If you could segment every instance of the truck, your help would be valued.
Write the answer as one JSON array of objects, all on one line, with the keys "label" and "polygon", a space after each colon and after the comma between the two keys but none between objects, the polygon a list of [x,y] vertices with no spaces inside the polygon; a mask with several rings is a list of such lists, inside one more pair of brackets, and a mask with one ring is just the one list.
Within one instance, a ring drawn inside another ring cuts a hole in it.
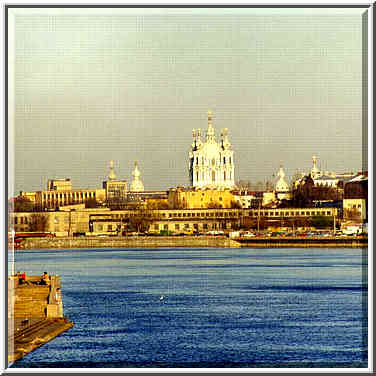
[{"label": "truck", "polygon": [[342,230],[342,233],[346,235],[358,235],[362,233],[362,227],[352,225],[354,226],[348,226]]}]

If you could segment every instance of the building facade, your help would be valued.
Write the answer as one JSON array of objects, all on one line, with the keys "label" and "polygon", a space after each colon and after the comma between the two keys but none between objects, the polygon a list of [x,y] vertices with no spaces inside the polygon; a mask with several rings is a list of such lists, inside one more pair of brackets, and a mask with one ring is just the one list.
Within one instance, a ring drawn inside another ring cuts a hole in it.
[{"label": "building facade", "polygon": [[11,213],[9,221],[10,225],[9,232],[13,229],[17,232],[30,231],[30,227],[36,216],[43,216],[47,219],[44,231],[54,233],[58,236],[71,236],[76,233],[84,233],[88,235],[106,234],[119,235],[123,232],[131,229],[132,218],[141,215],[151,216],[152,220],[148,222],[148,232],[155,233],[162,231],[167,231],[171,233],[181,233],[204,232],[212,230],[230,230],[239,228],[242,223],[242,218],[248,217],[252,219],[263,218],[272,222],[277,222],[282,220],[323,216],[333,218],[338,216],[338,208],[295,208],[273,209],[177,209],[155,210],[112,210],[104,208],[90,209],[78,209],[74,210],[65,210],[53,212],[29,213]]},{"label": "building facade", "polygon": [[229,141],[227,128],[222,130],[220,143],[216,141],[215,132],[212,121],[212,114],[209,110],[208,115],[208,127],[204,141],[201,140],[201,129],[193,130],[193,141],[189,153],[189,172],[190,186],[195,188],[228,189],[232,189],[235,187],[234,178],[234,160],[232,147]]},{"label": "building facade", "polygon": [[235,198],[232,192],[228,189],[195,189],[178,187],[168,190],[168,204],[169,208],[186,209],[222,208],[230,208],[234,207]]}]

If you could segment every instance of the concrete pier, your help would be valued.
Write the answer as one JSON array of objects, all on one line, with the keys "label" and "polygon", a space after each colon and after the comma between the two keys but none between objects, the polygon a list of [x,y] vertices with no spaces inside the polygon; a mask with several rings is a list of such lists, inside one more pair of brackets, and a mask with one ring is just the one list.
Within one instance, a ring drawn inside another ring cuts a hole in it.
[{"label": "concrete pier", "polygon": [[38,285],[41,276],[27,277],[27,283],[23,284],[19,284],[18,277],[12,276],[8,278],[8,363],[10,364],[20,359],[27,354],[46,343],[65,331],[73,327],[73,323],[63,316],[63,305],[61,295],[61,284],[59,276],[50,276],[51,285]]}]

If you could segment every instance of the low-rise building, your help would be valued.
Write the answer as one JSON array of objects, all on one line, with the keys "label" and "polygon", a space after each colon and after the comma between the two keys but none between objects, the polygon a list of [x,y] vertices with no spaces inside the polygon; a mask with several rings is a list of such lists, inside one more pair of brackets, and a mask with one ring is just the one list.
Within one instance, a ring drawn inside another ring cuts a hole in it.
[{"label": "low-rise building", "polygon": [[[37,230],[55,233],[58,237],[82,233],[89,235],[101,234],[105,233],[118,235],[125,231],[135,231],[135,220],[145,221],[146,231],[153,233],[164,231],[171,233],[181,233],[204,232],[212,230],[230,230],[239,228],[242,224],[242,218],[246,217],[256,219],[261,217],[269,221],[278,220],[324,216],[334,218],[338,217],[338,208],[295,208],[273,209],[196,209],[134,210],[111,210],[107,208],[86,209],[82,208],[67,209],[59,211],[46,211],[38,213],[11,213],[10,223],[12,228],[17,232],[31,231],[33,222],[38,220],[45,226]],[[42,217],[46,219],[41,221]]]},{"label": "low-rise building", "polygon": [[356,220],[360,222],[368,221],[368,173],[360,173],[360,174],[346,183],[344,187],[344,197],[343,201],[344,219],[347,220]]}]

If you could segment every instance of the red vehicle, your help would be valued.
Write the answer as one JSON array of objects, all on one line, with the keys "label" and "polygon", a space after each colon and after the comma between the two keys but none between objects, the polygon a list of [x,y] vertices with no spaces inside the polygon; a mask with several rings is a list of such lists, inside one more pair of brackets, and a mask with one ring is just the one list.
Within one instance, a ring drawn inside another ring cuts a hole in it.
[{"label": "red vehicle", "polygon": [[55,237],[57,236],[53,233],[47,232],[16,232],[15,235],[15,240],[18,239],[23,238],[40,237]]}]

